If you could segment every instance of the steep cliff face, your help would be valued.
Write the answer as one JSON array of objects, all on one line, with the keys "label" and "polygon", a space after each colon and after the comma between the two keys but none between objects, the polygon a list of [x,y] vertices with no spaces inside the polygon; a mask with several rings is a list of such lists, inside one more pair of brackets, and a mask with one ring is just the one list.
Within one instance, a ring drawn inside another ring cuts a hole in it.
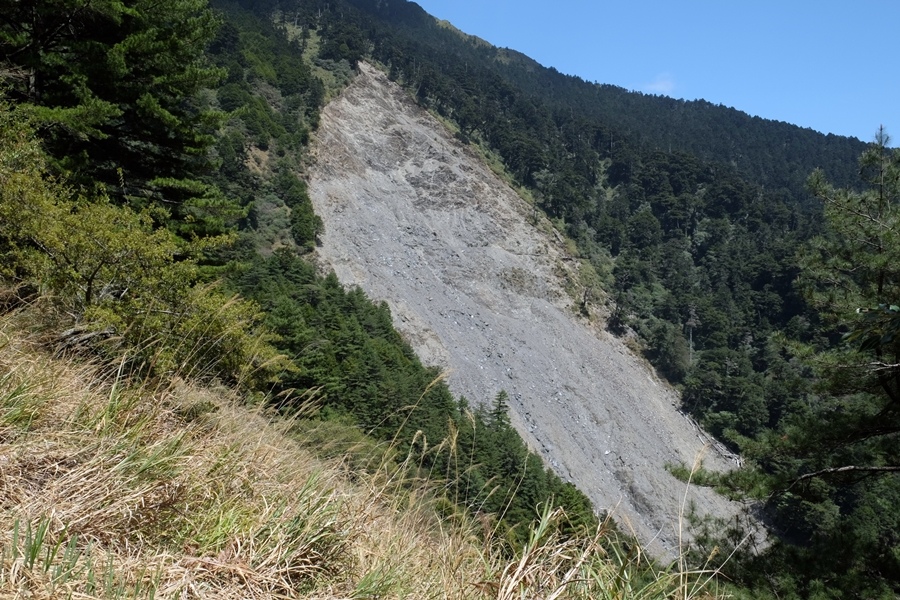
[{"label": "steep cliff face", "polygon": [[[590,497],[597,509],[610,510],[656,553],[669,556],[677,550],[679,516],[685,496],[703,513],[730,517],[739,508],[707,490],[687,487],[666,472],[666,463],[692,463],[705,448],[697,428],[677,411],[678,396],[655,377],[618,339],[588,326],[577,317],[563,288],[563,274],[574,267],[557,239],[532,225],[527,204],[449,132],[376,69],[362,63],[358,78],[324,110],[315,148],[316,162],[309,181],[314,207],[326,224],[320,254],[345,284],[361,286],[372,298],[389,302],[397,328],[404,333],[426,363],[448,369],[450,389],[474,402],[490,402],[501,389],[509,393],[512,421],[529,445],[562,477],[572,481]],[[704,455],[707,468],[727,468],[729,462],[710,449]]]}]

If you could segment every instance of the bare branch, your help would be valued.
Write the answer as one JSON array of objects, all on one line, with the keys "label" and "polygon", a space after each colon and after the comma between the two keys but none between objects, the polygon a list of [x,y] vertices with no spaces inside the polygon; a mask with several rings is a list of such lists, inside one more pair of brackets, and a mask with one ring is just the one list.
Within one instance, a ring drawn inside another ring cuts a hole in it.
[{"label": "bare branch", "polygon": [[873,466],[847,465],[846,466],[829,468],[810,473],[805,474],[794,480],[785,492],[789,490],[797,484],[806,480],[827,475],[843,473],[881,473],[900,472],[900,465],[894,466],[883,466],[879,467]]},{"label": "bare branch", "polygon": [[866,365],[873,371],[877,371],[897,369],[900,368],[900,363],[891,363],[877,362],[873,362]]}]

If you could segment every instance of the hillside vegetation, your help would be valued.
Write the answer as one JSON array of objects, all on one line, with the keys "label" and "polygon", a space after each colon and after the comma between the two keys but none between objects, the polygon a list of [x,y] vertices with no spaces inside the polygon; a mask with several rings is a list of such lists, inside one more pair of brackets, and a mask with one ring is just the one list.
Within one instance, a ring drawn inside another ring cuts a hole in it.
[{"label": "hillside vegetation", "polygon": [[510,556],[493,539],[492,522],[462,516],[442,520],[434,484],[416,477],[415,456],[394,453],[362,473],[348,466],[371,450],[360,437],[357,447],[333,447],[334,460],[318,460],[310,447],[314,440],[334,439],[335,430],[316,433],[321,424],[283,417],[225,387],[205,387],[177,378],[155,381],[136,379],[119,364],[103,366],[51,357],[43,348],[45,340],[27,332],[38,312],[36,307],[0,318],[0,461],[3,471],[0,500],[0,596],[10,598],[517,598],[525,594],[553,598],[627,598],[700,597],[709,576],[652,571],[638,556],[607,553],[610,531],[604,526],[585,538],[561,538],[553,525],[565,515],[545,506],[520,553]]},{"label": "hillside vegetation", "polygon": [[[118,6],[83,12],[71,6],[72,30],[62,30],[57,53],[29,65],[39,84],[64,56],[73,71],[83,69],[90,94],[73,93],[67,102],[79,110],[91,110],[94,95],[109,94],[95,66],[80,64],[97,58],[66,39],[95,36],[98,22],[106,22],[121,51],[136,53],[124,63],[137,76],[173,76],[182,81],[199,70],[222,77],[214,94],[195,88],[148,88],[142,102],[154,104],[156,94],[181,94],[188,116],[206,115],[221,128],[184,157],[191,169],[178,162],[156,175],[183,182],[205,198],[220,198],[223,203],[197,205],[197,196],[170,195],[151,181],[136,188],[89,178],[90,170],[69,170],[57,147],[45,142],[42,152],[34,135],[74,134],[55,117],[68,114],[57,97],[29,87],[31,79],[11,78],[13,103],[2,111],[2,190],[0,244],[12,305],[49,295],[60,344],[114,360],[126,352],[129,371],[156,378],[184,372],[195,378],[228,382],[256,395],[291,399],[272,402],[288,413],[305,407],[309,399],[293,390],[316,390],[323,419],[356,427],[377,442],[396,442],[399,451],[420,454],[422,471],[452,476],[446,491],[447,510],[485,511],[497,517],[500,534],[513,548],[523,545],[537,505],[552,500],[569,514],[558,526],[570,532],[594,529],[598,520],[585,496],[544,467],[505,420],[503,403],[480,398],[477,409],[451,395],[434,368],[425,368],[392,326],[388,308],[372,303],[360,290],[345,290],[333,275],[321,275],[304,256],[321,227],[297,171],[326,89],[299,47],[275,29],[270,20],[231,6],[217,28],[198,28],[196,38],[182,38],[179,24],[146,16],[141,4],[123,17]],[[173,37],[193,48],[197,61],[167,63],[169,72],[155,73],[161,62],[142,63],[138,40],[151,44]],[[159,115],[123,110],[106,131],[92,130],[83,134],[108,140],[120,128],[138,132]],[[453,439],[467,448],[470,462],[457,470],[443,441]],[[344,65],[328,63],[317,72],[338,87],[351,71]],[[5,31],[4,51],[9,60],[22,55],[16,45],[28,47],[28,40]],[[170,135],[194,135],[173,118],[165,122],[178,130]],[[139,141],[154,151],[167,152],[150,136]],[[197,4],[197,18],[204,24],[213,13]],[[49,27],[61,16],[48,8],[43,25]],[[131,154],[123,154],[122,179],[130,180],[127,169]],[[252,164],[247,155],[261,157],[263,163]],[[521,486],[532,494],[513,494]]]},{"label": "hillside vegetation", "polygon": [[[299,52],[265,20],[240,12],[230,26],[202,27],[217,20],[202,4],[172,2],[171,23],[147,6],[42,4],[35,13],[11,15],[0,34],[11,99],[0,107],[0,248],[3,280],[0,358],[0,462],[3,466],[0,543],[0,594],[15,597],[509,597],[540,590],[554,597],[698,595],[710,577],[681,570],[659,571],[619,541],[609,521],[598,521],[583,495],[544,468],[509,425],[502,396],[478,410],[452,398],[435,370],[423,367],[391,326],[389,311],[317,272],[301,255],[321,226],[310,210],[303,183],[288,165],[301,164],[304,145],[325,90]],[[137,100],[111,100],[110,82],[128,76],[173,78],[188,85],[147,88]],[[280,248],[259,233],[258,221],[268,217],[257,189],[288,210]],[[185,159],[156,165],[152,180],[142,178],[134,149]],[[213,75],[247,79],[226,113],[229,89],[201,90]],[[250,169],[243,153],[272,151],[285,159],[271,168]],[[294,59],[296,80],[268,82],[274,62]],[[55,68],[68,69],[74,88],[44,93],[59,82]],[[102,60],[89,37],[102,31],[112,48]],[[180,52],[193,47],[189,61],[166,60],[168,42]],[[222,129],[204,137],[194,128],[216,122]],[[180,135],[199,144],[172,148],[168,141]],[[107,153],[107,142],[124,144],[129,151]],[[258,302],[235,296],[235,288],[247,289]],[[332,81],[339,81],[344,67],[331,65]],[[185,35],[182,16],[199,25]]]},{"label": "hillside vegetation", "polygon": [[[600,279],[585,283],[584,299],[595,284],[610,292],[608,330],[637,337],[648,360],[683,393],[683,408],[744,457],[748,467],[717,483],[744,498],[754,498],[779,539],[764,555],[733,562],[728,574],[753,589],[754,597],[890,597],[900,589],[894,518],[878,507],[891,505],[900,483],[896,476],[896,274],[888,257],[896,254],[896,209],[900,155],[881,131],[871,145],[748,117],[730,108],[634,95],[555,74],[513,52],[495,49],[431,19],[412,3],[357,1],[342,3],[278,3],[283,22],[324,32],[342,41],[331,56],[353,61],[372,56],[424,106],[452,123],[460,138],[498,160],[513,182],[577,244],[579,257],[590,262]],[[709,548],[728,544],[727,526],[716,523]]]},{"label": "hillside vegetation", "polygon": [[[322,429],[306,428],[308,439],[346,437],[382,450],[374,462],[316,443],[305,465],[344,459],[353,487],[386,490],[381,465],[407,465],[403,481],[427,479],[441,521],[426,531],[473,535],[488,549],[476,556],[487,575],[470,575],[460,594],[518,594],[519,584],[501,584],[503,573],[520,575],[523,586],[546,579],[528,572],[536,531],[592,552],[548,551],[551,559],[596,553],[597,518],[583,494],[540,464],[505,415],[505,398],[454,399],[436,370],[425,367],[391,325],[390,312],[358,290],[346,290],[307,255],[325,225],[313,211],[304,182],[307,151],[323,103],[344,88],[362,57],[379,65],[495,164],[570,239],[595,276],[583,281],[584,313],[603,318],[610,331],[634,338],[649,362],[683,392],[683,408],[741,454],[747,467],[725,478],[704,476],[729,493],[756,500],[777,538],[765,553],[735,555],[723,567],[745,597],[892,597],[899,593],[897,445],[900,368],[896,203],[900,197],[900,155],[881,131],[872,145],[755,119],[726,108],[630,94],[549,71],[438,24],[412,3],[390,0],[216,1],[214,12],[204,0],[0,2],[0,276],[3,278],[2,308],[11,315],[29,305],[39,307],[22,325],[5,325],[3,511],[13,519],[5,536],[3,582],[10,594],[121,596],[118,581],[135,596],[152,590],[205,594],[204,583],[178,589],[162,557],[129,571],[128,561],[148,549],[153,556],[190,556],[200,579],[216,572],[216,585],[246,585],[253,593],[382,596],[377,585],[391,569],[355,556],[332,563],[310,580],[306,559],[289,558],[304,524],[296,498],[245,491],[249,505],[204,492],[179,475],[199,447],[185,444],[230,407],[209,413],[176,402],[201,382],[235,389],[272,424],[317,405]],[[730,557],[731,540],[743,537],[712,522],[694,565]],[[90,474],[101,479],[81,490],[99,508],[27,509],[30,499],[78,500],[71,487]],[[345,528],[325,529],[323,555],[346,557]],[[42,373],[74,372],[81,386],[42,387]],[[585,595],[642,580],[627,567]],[[463,440],[471,461],[456,470],[449,440]],[[535,529],[531,523],[538,507],[567,514]],[[692,589],[664,575],[662,595],[690,595]],[[315,505],[338,484],[298,494]],[[380,505],[407,506],[414,485]],[[488,527],[450,525],[484,513]],[[266,528],[274,514],[290,515],[286,529]],[[53,363],[44,352],[69,353],[76,363]],[[630,563],[621,544],[603,551]],[[46,496],[58,476],[64,495]],[[443,574],[422,579],[449,586]],[[549,566],[561,578],[573,570]]]}]

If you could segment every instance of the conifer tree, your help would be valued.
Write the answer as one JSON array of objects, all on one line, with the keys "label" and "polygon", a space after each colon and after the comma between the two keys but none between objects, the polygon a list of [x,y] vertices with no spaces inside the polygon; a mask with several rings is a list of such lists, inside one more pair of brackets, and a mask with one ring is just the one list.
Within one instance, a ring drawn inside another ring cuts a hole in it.
[{"label": "conifer tree", "polygon": [[900,338],[896,337],[897,307],[900,302],[900,265],[896,262],[900,247],[900,151],[889,147],[890,140],[882,128],[876,137],[875,142],[860,158],[860,171],[868,188],[860,192],[834,188],[827,183],[821,171],[815,172],[810,181],[811,190],[824,202],[828,234],[815,239],[801,261],[804,271],[801,281],[812,302],[833,332],[843,335],[843,342],[839,347],[824,354],[822,360],[827,367],[823,374],[833,394],[843,396],[862,393],[871,398],[874,421],[867,426],[859,422],[860,432],[846,433],[848,441],[889,433],[885,428],[892,420],[891,431],[900,431]]},{"label": "conifer tree", "polygon": [[896,511],[889,508],[900,493],[897,435],[900,431],[900,268],[895,260],[900,250],[900,151],[891,148],[883,129],[859,162],[866,187],[862,191],[834,188],[819,170],[810,178],[810,191],[824,203],[826,232],[809,243],[800,257],[800,286],[815,309],[822,328],[808,344],[794,346],[815,371],[816,391],[807,398],[803,410],[794,410],[775,435],[763,437],[751,449],[754,459],[766,472],[769,514],[787,543],[776,544],[762,559],[763,571],[789,560],[797,567],[790,577],[809,588],[800,593],[809,598],[815,583],[832,577],[841,594],[862,597],[896,596],[900,579]]},{"label": "conifer tree", "polygon": [[169,208],[176,223],[202,234],[217,233],[238,211],[215,188],[200,181],[209,164],[207,151],[212,143],[218,114],[198,103],[197,92],[218,82],[221,73],[206,62],[203,51],[213,38],[219,23],[205,0],[35,0],[28,2],[0,0],[0,72],[10,89],[10,98],[35,120],[47,148],[69,180],[89,188],[100,187],[110,196],[139,208],[158,203]]}]

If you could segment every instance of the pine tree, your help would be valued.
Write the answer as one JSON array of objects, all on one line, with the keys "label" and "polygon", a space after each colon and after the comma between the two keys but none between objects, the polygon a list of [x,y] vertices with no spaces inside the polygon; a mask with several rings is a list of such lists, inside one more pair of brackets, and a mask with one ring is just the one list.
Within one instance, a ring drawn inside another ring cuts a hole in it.
[{"label": "pine tree", "polygon": [[900,266],[895,262],[900,250],[900,151],[891,148],[883,129],[859,162],[866,187],[862,191],[834,188],[819,170],[810,179],[810,189],[824,204],[826,232],[810,242],[800,258],[802,270],[799,282],[822,325],[818,335],[805,345],[794,345],[816,373],[816,393],[808,396],[802,410],[795,408],[775,435],[762,438],[750,449],[758,465],[763,468],[769,516],[786,541],[775,544],[761,559],[759,570],[783,569],[788,560],[793,571],[786,581],[805,597],[812,597],[817,582],[832,580],[837,596],[890,597],[900,591],[900,556],[897,552],[896,511],[891,508],[900,493],[897,435],[900,431],[900,285]]},{"label": "pine tree", "polygon": [[10,98],[34,119],[57,168],[72,181],[90,189],[98,186],[111,196],[138,209],[154,204],[166,206],[181,226],[202,234],[217,233],[240,212],[213,187],[202,182],[201,176],[210,166],[208,154],[219,117],[216,112],[202,106],[196,93],[217,83],[222,73],[208,64],[203,53],[217,31],[218,21],[205,0],[106,0],[98,3],[85,0],[0,0],[0,71],[10,87]]},{"label": "pine tree", "polygon": [[900,247],[900,151],[889,148],[890,139],[882,128],[876,137],[875,142],[860,158],[860,171],[868,188],[861,192],[834,188],[827,183],[822,172],[818,170],[809,181],[811,189],[824,203],[828,233],[813,241],[801,260],[804,270],[801,283],[811,301],[834,333],[842,334],[844,343],[828,354],[826,378],[835,394],[863,392],[880,398],[879,429],[885,426],[883,418],[900,410],[900,340],[894,334],[897,319],[895,305],[900,303],[900,264],[896,261]]}]

